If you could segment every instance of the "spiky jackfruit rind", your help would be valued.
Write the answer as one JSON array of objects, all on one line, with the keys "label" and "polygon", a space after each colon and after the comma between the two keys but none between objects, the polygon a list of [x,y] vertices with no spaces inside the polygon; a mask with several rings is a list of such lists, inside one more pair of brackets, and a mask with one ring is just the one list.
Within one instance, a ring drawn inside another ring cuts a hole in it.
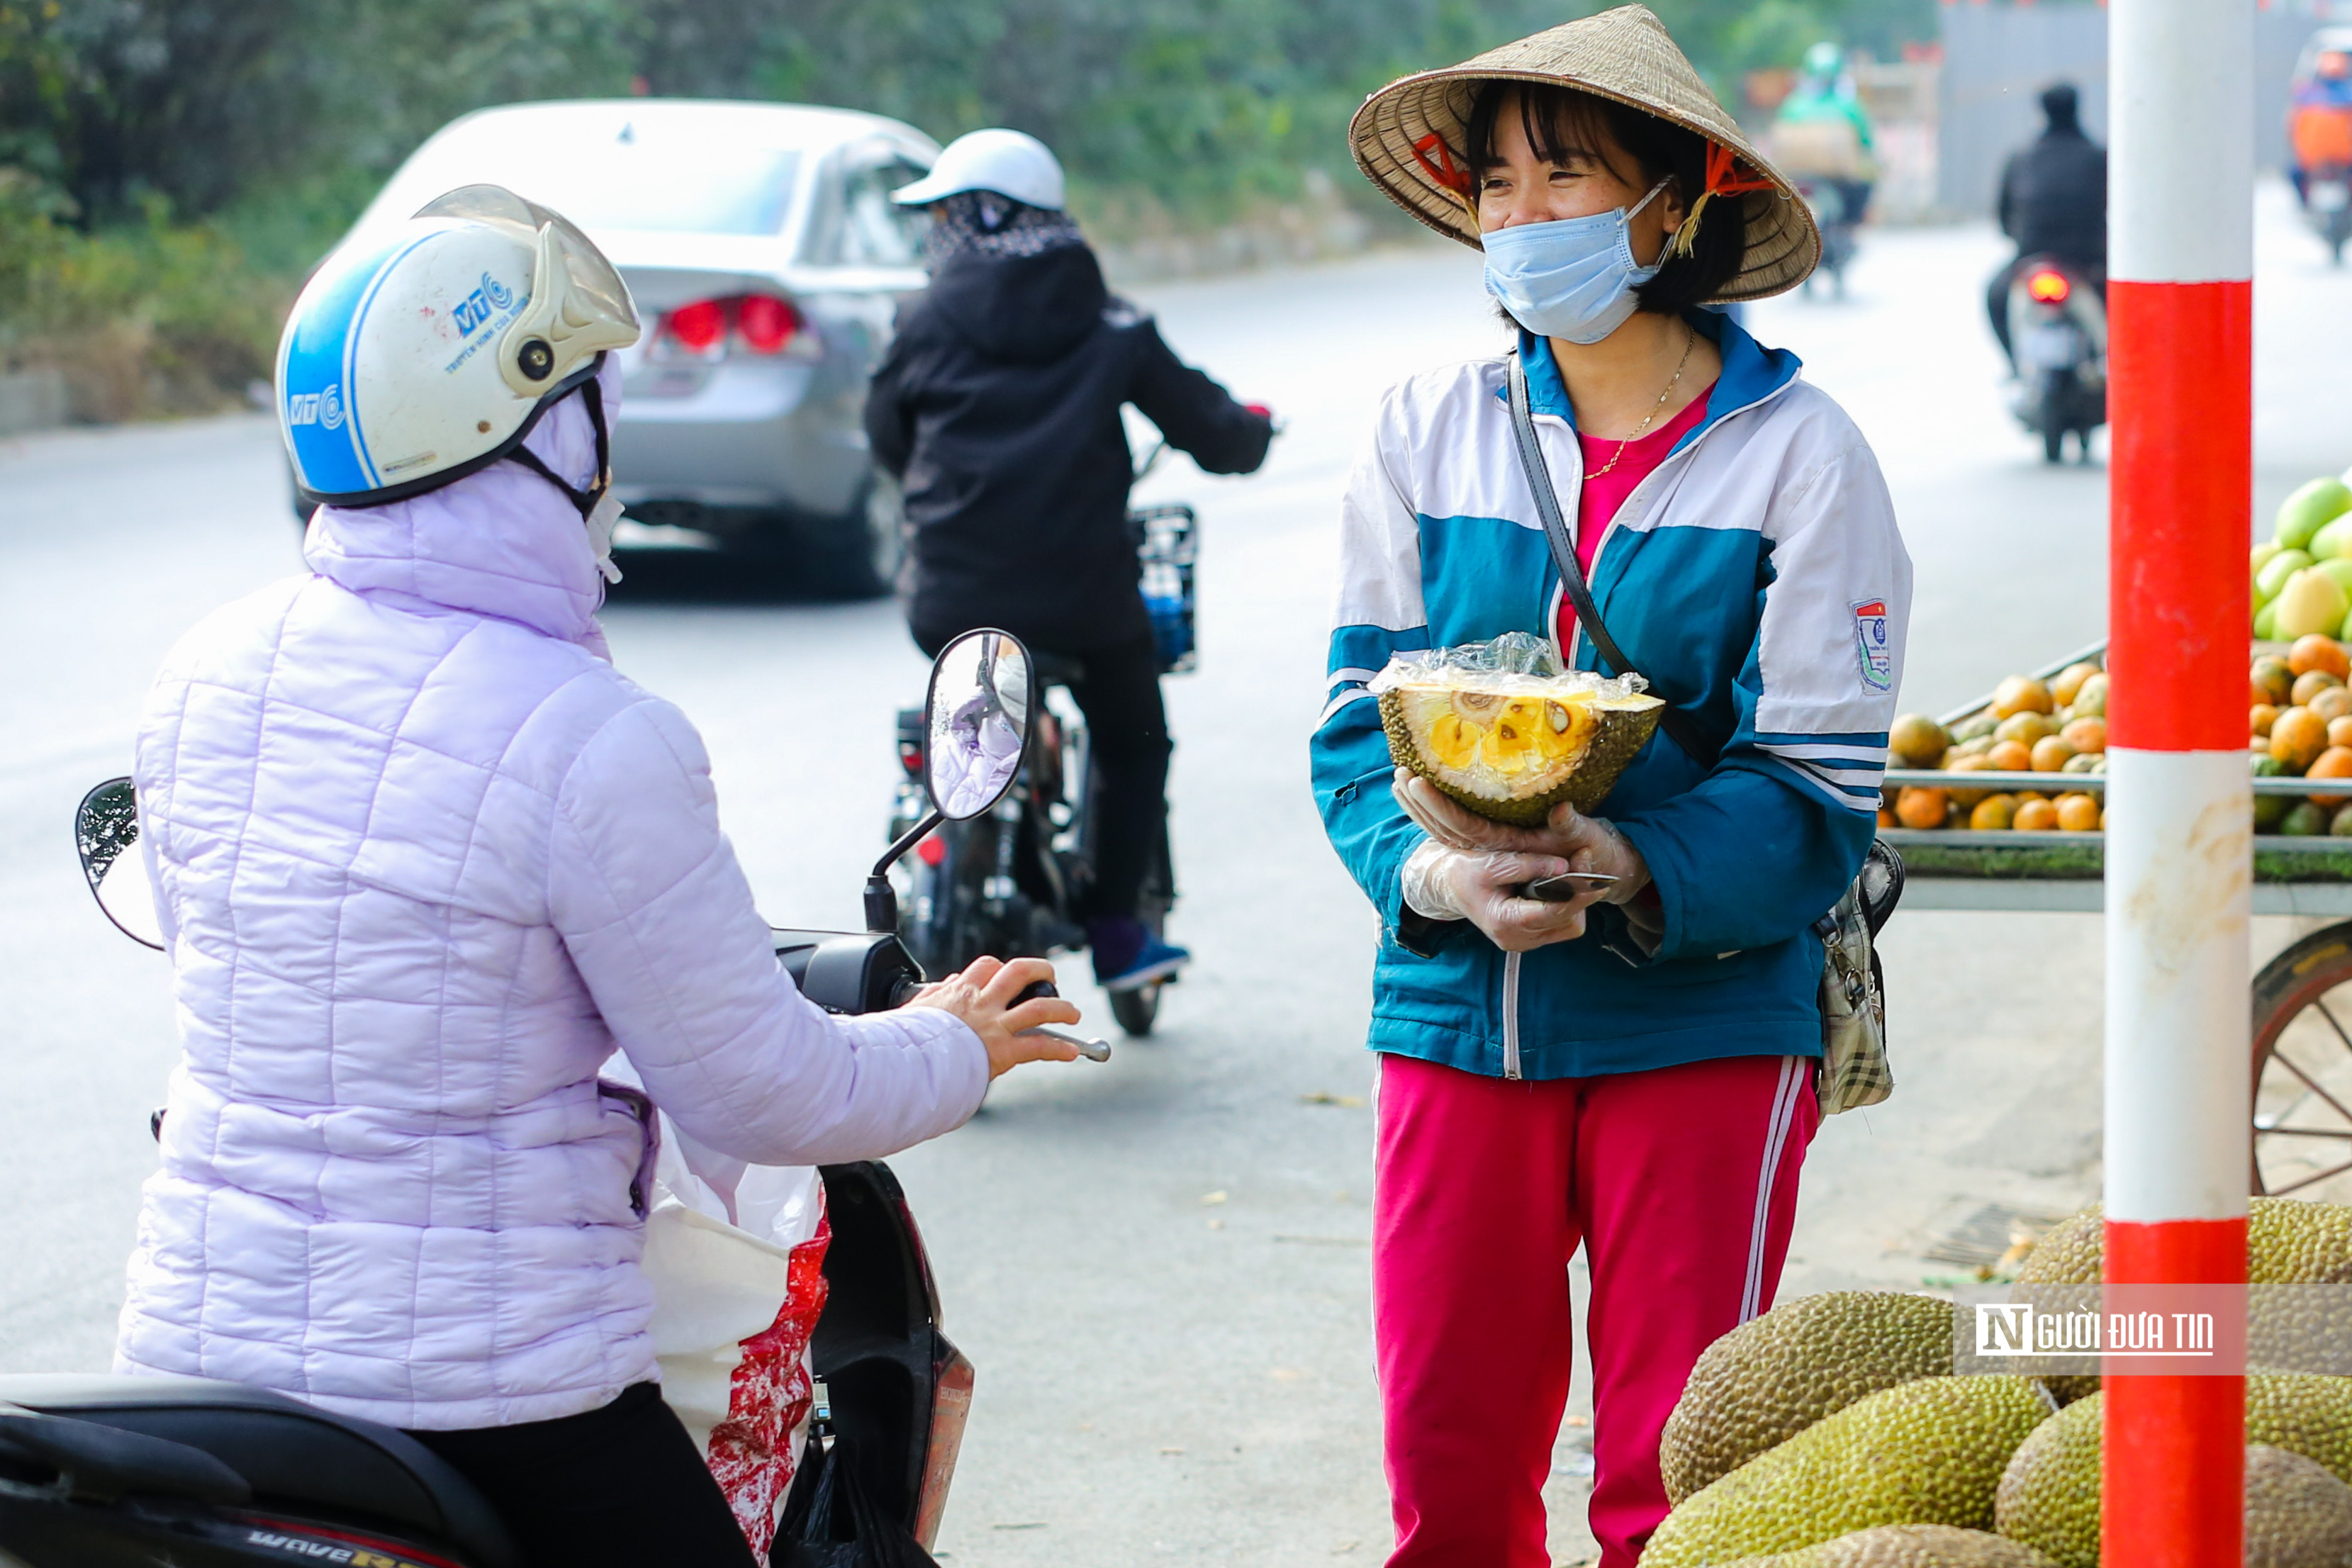
[{"label": "spiky jackfruit rind", "polygon": [[2005,1467],[1996,1493],[1995,1527],[2000,1534],[2036,1548],[2063,1568],[2099,1568],[2101,1521],[2101,1448],[2104,1399],[2095,1393],[2073,1402],[2030,1434]]},{"label": "spiky jackfruit rind", "polygon": [[1788,1553],[1738,1560],[1724,1568],[2055,1568],[2049,1558],[2027,1546],[1990,1532],[1937,1525],[1896,1525],[1873,1528]]},{"label": "spiky jackfruit rind", "polygon": [[2246,1458],[2243,1568],[2352,1568],[2352,1488],[2313,1459],[2271,1445],[2250,1446]]},{"label": "spiky jackfruit rind", "polygon": [[1668,1514],[1643,1552],[1643,1568],[1707,1568],[1746,1557],[1786,1553],[1881,1525],[1937,1523],[1982,1531],[1993,1523],[1995,1491],[2011,1454],[2053,1409],[2047,1394],[2029,1379],[2011,1376],[1947,1376],[1916,1380],[1862,1398],[1706,1487]]},{"label": "spiky jackfruit rind", "polygon": [[1563,800],[1580,813],[1591,813],[1607,795],[1657,728],[1664,702],[1644,695],[1595,700],[1590,704],[1599,725],[1571,773],[1559,784],[1540,792],[1500,799],[1477,795],[1455,785],[1423,754],[1403,713],[1403,689],[1393,687],[1379,694],[1379,709],[1393,762],[1424,778],[1466,809],[1486,819],[1519,826],[1539,826]]},{"label": "spiky jackfruit rind", "polygon": [[1836,1291],[1793,1299],[1720,1337],[1700,1356],[1664,1430],[1660,1465],[1669,1500],[1675,1503],[1857,1399],[1912,1380],[1953,1373],[1955,1309],[1949,1301],[1897,1292]]}]

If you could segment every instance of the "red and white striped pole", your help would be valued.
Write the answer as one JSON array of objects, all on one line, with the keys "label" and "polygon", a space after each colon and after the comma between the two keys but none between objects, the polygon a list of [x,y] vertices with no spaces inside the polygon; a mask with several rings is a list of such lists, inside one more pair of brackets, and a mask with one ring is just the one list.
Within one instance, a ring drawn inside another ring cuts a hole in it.
[{"label": "red and white striped pole", "polygon": [[[2252,821],[2243,674],[2251,606],[2246,558],[2251,500],[2252,0],[2113,0],[2110,9],[2110,396],[2112,426],[2109,809],[2106,820],[2105,1253],[2108,1285],[2244,1282],[2250,1124],[2248,931]],[[2238,1376],[2131,1375],[2106,1380],[2102,1561],[2109,1568],[2210,1568],[2241,1561],[2243,1384]]]}]

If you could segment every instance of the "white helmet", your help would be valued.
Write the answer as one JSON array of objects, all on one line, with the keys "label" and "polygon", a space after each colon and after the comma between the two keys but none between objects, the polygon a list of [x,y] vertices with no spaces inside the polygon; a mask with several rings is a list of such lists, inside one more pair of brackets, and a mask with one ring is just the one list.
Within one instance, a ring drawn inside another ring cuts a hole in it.
[{"label": "white helmet", "polygon": [[1038,209],[1062,210],[1066,196],[1064,172],[1052,152],[1038,139],[1011,129],[985,129],[970,132],[947,144],[928,176],[893,193],[891,199],[901,205],[927,205],[964,191],[990,191]]},{"label": "white helmet", "polygon": [[626,287],[606,258],[571,222],[499,186],[481,184],[452,190],[394,231],[363,236],[329,258],[299,296],[280,341],[277,376],[278,416],[298,487],[307,500],[342,506],[377,505],[439,488],[510,455],[546,473],[521,444],[543,409],[584,384],[598,439],[597,489],[584,493],[547,473],[587,514],[608,485],[609,439],[593,379],[605,352],[635,342],[640,326]]}]

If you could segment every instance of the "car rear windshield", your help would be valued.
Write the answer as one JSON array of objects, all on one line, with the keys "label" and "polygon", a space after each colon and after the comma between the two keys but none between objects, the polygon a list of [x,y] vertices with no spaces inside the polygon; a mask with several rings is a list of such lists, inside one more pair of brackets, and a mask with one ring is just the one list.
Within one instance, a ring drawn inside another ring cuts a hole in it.
[{"label": "car rear windshield", "polygon": [[591,231],[630,230],[757,236],[776,234],[782,226],[799,172],[799,152],[648,138],[609,143],[572,158],[542,160],[539,168],[517,172],[503,184]]}]

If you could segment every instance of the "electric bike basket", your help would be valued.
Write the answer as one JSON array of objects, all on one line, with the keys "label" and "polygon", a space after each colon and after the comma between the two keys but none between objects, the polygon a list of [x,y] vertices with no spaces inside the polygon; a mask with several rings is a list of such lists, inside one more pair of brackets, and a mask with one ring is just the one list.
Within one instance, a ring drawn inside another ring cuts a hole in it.
[{"label": "electric bike basket", "polygon": [[1181,503],[1151,506],[1129,511],[1129,526],[1137,544],[1140,573],[1140,588],[1150,621],[1163,674],[1191,672],[1198,664],[1195,619],[1196,518],[1192,507]]}]

